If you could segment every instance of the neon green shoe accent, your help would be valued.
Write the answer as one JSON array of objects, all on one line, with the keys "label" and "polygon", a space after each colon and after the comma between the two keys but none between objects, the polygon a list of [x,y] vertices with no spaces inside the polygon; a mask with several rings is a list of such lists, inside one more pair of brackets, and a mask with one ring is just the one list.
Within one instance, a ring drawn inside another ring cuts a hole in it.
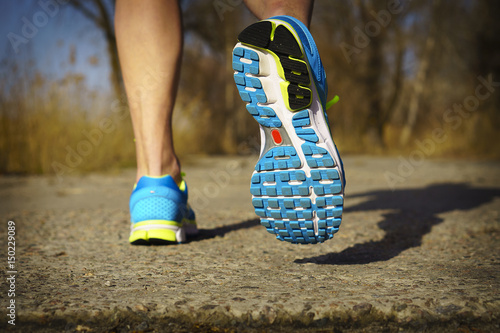
[{"label": "neon green shoe accent", "polygon": [[161,178],[168,176],[170,174],[163,174],[165,175],[158,176],[146,175],[147,177],[152,178],[158,179]]},{"label": "neon green shoe accent", "polygon": [[154,229],[150,230],[139,230],[135,231],[131,234],[129,238],[129,242],[132,243],[140,240],[149,241],[150,239],[154,239],[161,240],[169,242],[174,242],[174,243],[178,242],[175,231],[167,229]]},{"label": "neon green shoe accent", "polygon": [[283,97],[286,107],[290,110],[289,100],[288,95],[288,87],[290,83],[291,82],[286,81],[282,81],[281,83],[280,81],[280,87],[281,93]]},{"label": "neon green shoe accent", "polygon": [[[147,226],[151,226],[151,229],[133,230],[129,238],[129,242],[132,243],[139,241],[143,241],[149,243],[150,239],[158,240],[177,243],[183,240],[177,239],[176,232],[176,228],[181,228],[182,224],[175,221],[161,220],[148,220],[133,224],[133,228],[135,228]],[[172,229],[165,228],[161,228],[162,224],[164,226],[172,226]]]},{"label": "neon green shoe accent", "polygon": [[180,190],[183,192],[185,192],[186,188],[186,183],[183,179],[179,185],[178,185]]},{"label": "neon green shoe accent", "polygon": [[186,224],[193,226],[197,226],[196,220],[192,219],[184,218],[182,221],[182,225],[185,226],[186,226]]},{"label": "neon green shoe accent", "polygon": [[334,98],[326,103],[326,109],[328,109],[339,101],[339,96],[337,95],[335,95]]},{"label": "neon green shoe accent", "polygon": [[176,242],[178,241],[176,237],[176,233],[172,230],[164,229],[154,229],[148,231],[148,238],[151,239],[159,239],[167,241]]},{"label": "neon green shoe accent", "polygon": [[138,227],[148,225],[166,225],[179,227],[183,226],[181,225],[183,224],[175,221],[161,220],[148,220],[144,221],[138,222],[134,224],[134,227]]},{"label": "neon green shoe accent", "polygon": [[[283,99],[288,110],[292,112],[296,112],[307,108],[311,105],[312,101],[311,97],[311,101],[305,106],[300,108],[294,109],[291,108],[289,102],[288,85],[289,87],[290,82],[285,80],[285,81],[280,82],[280,88]],[[298,85],[303,89],[305,89],[310,91],[312,96],[312,90],[302,85]],[[297,98],[303,98],[305,97],[301,96],[297,95]]]},{"label": "neon green shoe accent", "polygon": [[139,230],[132,233],[129,238],[129,242],[132,243],[137,241],[140,240],[148,241],[148,231],[144,230]]},{"label": "neon green shoe accent", "polygon": [[181,172],[181,176],[182,180],[180,184],[178,185],[180,190],[185,193],[186,187],[187,186],[185,181],[184,178],[187,175],[183,172]]},{"label": "neon green shoe accent", "polygon": [[[183,192],[186,190],[186,186],[187,186],[185,181],[183,178],[185,177],[185,173],[183,172],[181,172],[181,176],[182,180],[180,184],[178,184],[179,189]],[[147,175],[148,177],[153,178],[161,178],[169,175],[167,174],[160,176],[151,176]],[[133,190],[135,190],[137,183],[135,183],[133,187]]]},{"label": "neon green shoe accent", "polygon": [[272,26],[270,40],[273,41],[274,39],[275,33],[275,29],[276,31],[277,26],[275,22],[271,21],[271,24]]},{"label": "neon green shoe accent", "polygon": [[[245,45],[255,49],[261,50],[267,53],[272,55],[277,65],[277,70],[279,77],[285,81],[280,83],[281,93],[286,105],[287,109],[293,112],[299,111],[309,107],[312,103],[312,98],[310,103],[304,107],[296,109],[292,109],[289,104],[289,100],[288,87],[289,83],[286,79],[283,67],[279,58],[275,53],[268,49],[264,48],[258,47],[254,45],[242,42],[240,44]],[[274,36],[275,30],[277,26],[273,21],[272,23],[271,40],[273,40]],[[304,63],[305,65],[309,67],[306,61],[296,58],[289,56],[289,59],[300,62]],[[310,91],[312,96],[312,91],[308,88],[310,84],[306,86],[302,85],[298,86],[302,88]],[[296,36],[294,34],[294,39],[298,40]],[[302,50],[302,58],[305,56]],[[298,43],[300,44],[300,40]]]}]

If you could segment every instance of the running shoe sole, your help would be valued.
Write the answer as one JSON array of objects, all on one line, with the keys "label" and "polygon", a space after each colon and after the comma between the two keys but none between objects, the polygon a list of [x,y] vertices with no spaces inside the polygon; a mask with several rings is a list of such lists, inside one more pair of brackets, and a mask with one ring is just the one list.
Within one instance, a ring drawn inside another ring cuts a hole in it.
[{"label": "running shoe sole", "polygon": [[186,235],[180,223],[176,223],[175,221],[155,220],[139,222],[131,225],[131,234],[129,238],[129,242],[134,245],[167,245],[181,243],[186,241]]},{"label": "running shoe sole", "polygon": [[344,199],[341,161],[331,135],[306,56],[299,38],[291,25],[284,21],[271,19],[253,24],[241,32],[233,52],[234,79],[240,95],[248,111],[260,125],[261,141],[261,154],[252,175],[250,191],[252,195],[252,204],[264,227],[279,240],[295,243],[319,243],[332,238],[340,226]]},{"label": "running shoe sole", "polygon": [[194,236],[198,234],[198,230],[195,221],[184,220],[182,224],[173,221],[159,220],[150,220],[131,224],[131,231],[129,239],[129,242],[134,245],[166,245],[184,243],[186,242],[187,238],[186,236]]}]

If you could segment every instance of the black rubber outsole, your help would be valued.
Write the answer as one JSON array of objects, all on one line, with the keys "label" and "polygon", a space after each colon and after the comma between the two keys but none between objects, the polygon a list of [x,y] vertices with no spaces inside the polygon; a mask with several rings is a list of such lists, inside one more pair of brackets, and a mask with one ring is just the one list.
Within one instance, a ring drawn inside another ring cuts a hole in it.
[{"label": "black rubber outsole", "polygon": [[274,53],[279,59],[285,75],[285,78],[289,83],[287,90],[290,109],[295,111],[307,108],[312,103],[312,91],[306,87],[310,85],[309,71],[306,63],[302,60],[304,56],[298,43],[291,31],[286,27],[280,24],[274,31],[274,35],[271,41],[271,35],[273,32],[273,26],[271,22],[267,21],[263,21],[252,24],[239,34],[238,39],[241,43],[268,50]]},{"label": "black rubber outsole", "polygon": [[159,239],[152,238],[147,241],[147,240],[140,239],[130,243],[133,245],[148,246],[154,245],[152,246],[159,245],[175,245],[180,243]]}]

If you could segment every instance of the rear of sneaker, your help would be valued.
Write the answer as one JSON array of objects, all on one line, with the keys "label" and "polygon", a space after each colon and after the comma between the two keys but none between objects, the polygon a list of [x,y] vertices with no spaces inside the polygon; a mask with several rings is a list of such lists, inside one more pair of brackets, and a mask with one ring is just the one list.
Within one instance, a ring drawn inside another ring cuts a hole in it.
[{"label": "rear of sneaker", "polygon": [[278,16],[253,24],[241,32],[233,52],[234,81],[248,111],[260,125],[261,141],[261,153],[252,176],[250,190],[255,211],[268,232],[276,235],[277,239],[294,243],[320,243],[332,238],[339,228],[343,210],[345,181],[342,163],[332,137],[325,110],[327,89],[325,73],[314,41],[308,30],[300,21],[288,16]]},{"label": "rear of sneaker", "polygon": [[136,245],[165,245],[169,244],[182,243],[186,241],[186,235],[196,234],[197,230],[194,213],[187,203],[187,188],[184,180],[179,187],[170,175],[159,177],[154,177],[144,176],[140,178],[133,191],[130,198],[131,232],[129,239],[130,243]]}]

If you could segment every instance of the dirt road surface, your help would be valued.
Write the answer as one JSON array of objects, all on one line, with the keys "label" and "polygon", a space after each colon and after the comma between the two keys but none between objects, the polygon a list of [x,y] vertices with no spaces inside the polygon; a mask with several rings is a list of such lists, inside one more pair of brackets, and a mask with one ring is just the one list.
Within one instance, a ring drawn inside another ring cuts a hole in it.
[{"label": "dirt road surface", "polygon": [[[278,241],[259,224],[250,202],[249,183],[256,156],[246,157],[192,157],[184,161],[191,201],[197,213],[200,235],[186,244],[162,247],[130,246],[127,241],[129,230],[128,199],[134,178],[133,169],[114,174],[64,175],[60,178],[44,176],[0,176],[0,223],[2,269],[1,314],[0,330],[27,332],[133,332],[233,332],[310,332],[447,331],[451,332],[500,331],[500,162],[445,161],[353,156],[344,159],[347,176],[345,210],[340,231],[333,239],[319,245],[293,245]],[[8,268],[8,221],[15,222],[15,264]],[[10,301],[15,300],[15,327],[8,322]],[[14,285],[15,296],[8,296]]]}]

